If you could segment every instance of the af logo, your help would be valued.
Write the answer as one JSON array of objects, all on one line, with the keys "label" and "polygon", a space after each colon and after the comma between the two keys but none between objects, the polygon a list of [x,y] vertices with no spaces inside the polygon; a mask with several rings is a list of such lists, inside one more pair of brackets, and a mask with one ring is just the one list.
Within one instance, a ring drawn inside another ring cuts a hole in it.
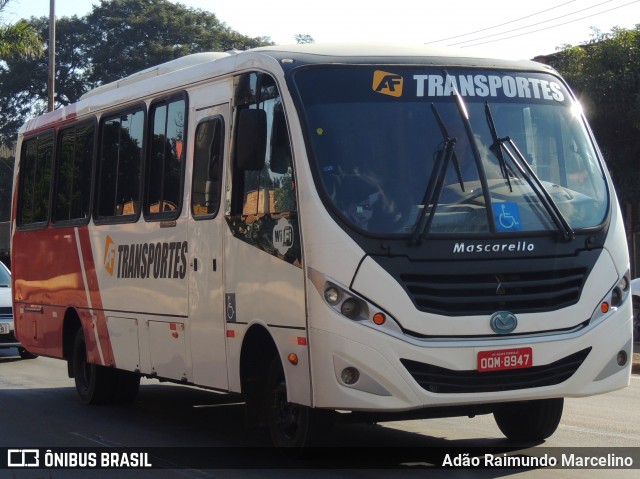
[{"label": "af logo", "polygon": [[401,97],[403,90],[403,77],[397,74],[378,70],[374,72],[372,88],[375,92],[395,97]]},{"label": "af logo", "polygon": [[109,274],[109,275],[113,276],[115,266],[116,250],[116,246],[114,242],[111,237],[107,234],[104,255],[104,262],[105,268]]}]

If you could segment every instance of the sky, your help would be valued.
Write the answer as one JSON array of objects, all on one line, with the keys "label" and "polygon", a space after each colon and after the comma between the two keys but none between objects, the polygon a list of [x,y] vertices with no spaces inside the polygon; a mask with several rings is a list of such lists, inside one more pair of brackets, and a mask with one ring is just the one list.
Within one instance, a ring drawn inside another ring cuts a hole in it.
[{"label": "sky", "polygon": [[[421,43],[480,51],[507,58],[527,58],[555,52],[559,46],[567,44],[575,45],[589,41],[592,37],[594,27],[603,32],[609,32],[612,27],[632,28],[640,22],[640,0],[537,0],[533,2],[518,0],[286,0],[181,0],[173,2],[213,13],[231,29],[251,37],[268,36],[277,44],[295,43],[295,34],[309,34],[317,43],[330,42],[382,42]],[[6,23],[11,23],[21,18],[49,16],[50,0],[10,0],[2,19]],[[56,16],[86,15],[99,0],[55,0]]]}]

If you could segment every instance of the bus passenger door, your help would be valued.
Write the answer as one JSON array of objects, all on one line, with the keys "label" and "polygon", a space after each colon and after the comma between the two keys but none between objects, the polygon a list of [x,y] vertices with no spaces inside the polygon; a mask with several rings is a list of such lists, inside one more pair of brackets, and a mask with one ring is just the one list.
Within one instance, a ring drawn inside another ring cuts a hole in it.
[{"label": "bus passenger door", "polygon": [[310,385],[307,340],[304,276],[291,143],[284,105],[274,78],[264,72],[250,72],[237,77],[234,107],[234,151],[230,160],[230,187],[225,213],[228,226],[225,233],[225,302],[228,338],[229,390],[236,391],[242,389],[240,365],[244,344],[253,344],[254,351],[246,350],[254,358],[263,358],[254,349],[270,348],[270,342],[261,337],[260,343],[243,343],[245,333],[255,326],[254,331],[266,331],[282,358],[294,353],[298,358],[296,365],[283,360],[289,400],[302,404],[310,404]]},{"label": "bus passenger door", "polygon": [[191,187],[189,221],[189,261],[190,265],[189,286],[190,347],[193,367],[193,382],[200,385],[226,389],[228,384],[227,375],[225,341],[225,323],[223,314],[222,231],[224,224],[224,215],[219,213],[222,194],[223,157],[228,150],[228,104],[223,104],[196,111],[194,141],[193,166]]}]

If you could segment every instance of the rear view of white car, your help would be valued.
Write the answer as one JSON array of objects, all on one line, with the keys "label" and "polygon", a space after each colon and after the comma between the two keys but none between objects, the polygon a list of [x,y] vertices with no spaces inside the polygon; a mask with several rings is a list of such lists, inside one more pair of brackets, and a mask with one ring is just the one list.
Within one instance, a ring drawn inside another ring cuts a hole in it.
[{"label": "rear view of white car", "polygon": [[14,324],[12,308],[11,285],[11,277],[10,272],[2,262],[0,262],[0,349],[13,348],[17,348],[19,354],[22,359],[31,359],[37,356],[24,349],[16,338],[14,332]]}]

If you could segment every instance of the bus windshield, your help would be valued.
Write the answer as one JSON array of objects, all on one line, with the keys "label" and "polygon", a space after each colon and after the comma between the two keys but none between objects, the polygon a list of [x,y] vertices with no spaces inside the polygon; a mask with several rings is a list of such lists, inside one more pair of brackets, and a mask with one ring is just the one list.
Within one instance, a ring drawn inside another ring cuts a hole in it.
[{"label": "bus windshield", "polygon": [[584,124],[579,107],[558,77],[549,74],[517,71],[387,66],[332,66],[300,68],[293,77],[300,104],[301,115],[318,186],[328,204],[349,227],[371,235],[407,235],[416,238],[430,235],[564,232],[567,237],[575,230],[602,225],[608,210],[608,193],[604,173]]}]

